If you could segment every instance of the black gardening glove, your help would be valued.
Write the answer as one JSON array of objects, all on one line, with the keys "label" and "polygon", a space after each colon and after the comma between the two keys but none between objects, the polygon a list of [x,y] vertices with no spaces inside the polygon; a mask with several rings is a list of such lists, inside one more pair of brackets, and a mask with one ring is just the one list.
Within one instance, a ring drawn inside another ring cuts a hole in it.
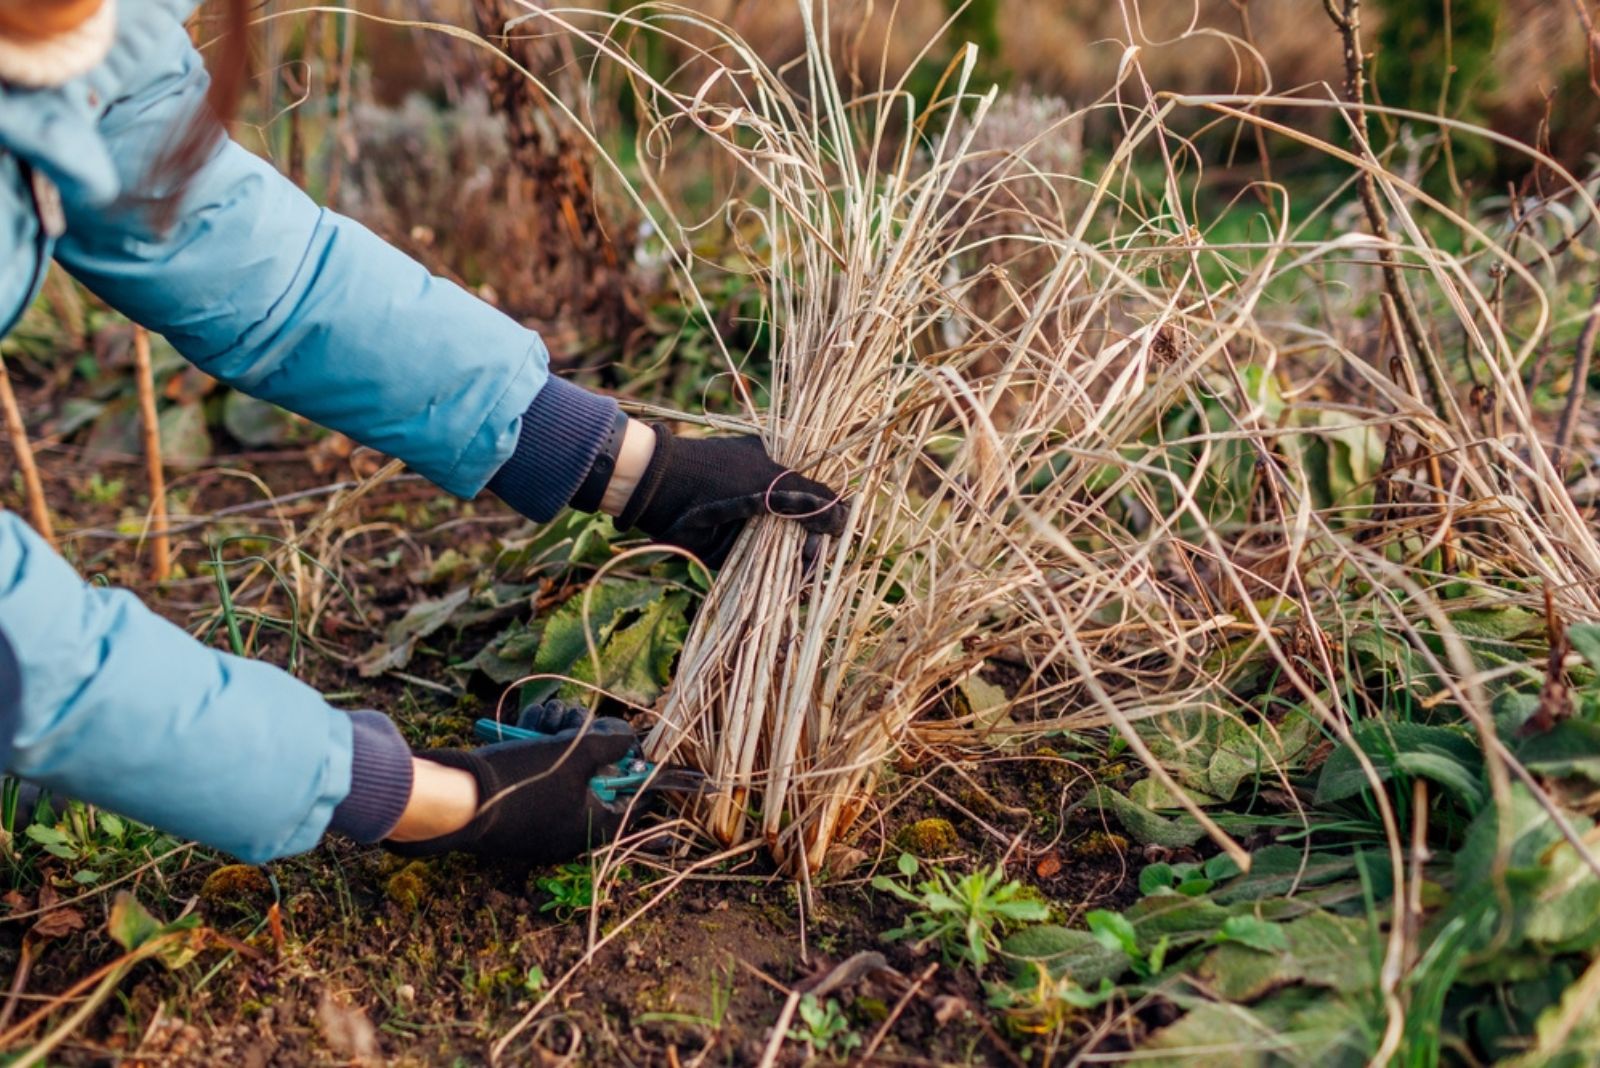
[{"label": "black gardening glove", "polygon": [[569,860],[613,838],[620,828],[626,804],[607,805],[592,793],[588,782],[604,767],[622,760],[637,742],[628,722],[615,718],[589,718],[585,711],[557,700],[527,709],[518,725],[548,732],[548,738],[499,742],[472,750],[450,749],[419,752],[418,757],[470,772],[478,784],[479,812],[465,828],[452,834],[416,842],[385,842],[386,849],[403,856],[430,856],[454,851],[531,865],[547,865]]},{"label": "black gardening glove", "polygon": [[770,459],[759,439],[750,436],[702,439],[678,438],[662,424],[652,424],[657,439],[653,457],[631,498],[617,519],[619,529],[638,528],[657,542],[687,549],[713,569],[721,566],[746,523],[756,516],[771,514],[792,518],[813,536],[837,535],[843,532],[846,514],[838,494],[826,486],[787,469]]}]

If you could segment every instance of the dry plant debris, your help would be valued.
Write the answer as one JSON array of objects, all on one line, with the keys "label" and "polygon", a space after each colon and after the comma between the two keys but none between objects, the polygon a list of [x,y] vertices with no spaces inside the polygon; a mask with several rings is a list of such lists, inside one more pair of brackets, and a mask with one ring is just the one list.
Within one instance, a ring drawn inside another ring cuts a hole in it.
[{"label": "dry plant debris", "polygon": [[[1348,166],[1392,218],[1385,234],[1303,239],[1278,188],[1260,190],[1275,230],[1256,241],[1211,244],[1185,205],[1201,164],[1168,122],[1180,107],[1311,141],[1263,113],[1264,107],[1338,109],[1329,98],[1177,97],[1150,92],[1133,48],[1106,97],[1007,150],[976,146],[997,94],[973,83],[974,52],[961,53],[924,110],[894,83],[846,92],[823,6],[804,2],[805,54],[780,73],[728,29],[672,5],[643,5],[622,16],[530,8],[521,26],[570,32],[627,73],[642,108],[639,195],[656,213],[687,292],[696,293],[695,235],[716,218],[731,220],[763,293],[775,350],[766,391],[744,390],[742,418],[784,462],[849,488],[850,526],[806,573],[801,533],[776,520],[754,525],[699,609],[649,747],[654,756],[701,766],[720,788],[696,817],[726,847],[760,836],[794,873],[812,871],[869,804],[883,761],[922,731],[952,736],[944,697],[1000,650],[1021,652],[1029,668],[1018,699],[1060,710],[1012,732],[1114,725],[1188,815],[1244,864],[1248,858],[1172,780],[1134,723],[1218,706],[1217,683],[1239,658],[1266,654],[1332,735],[1348,741],[1348,716],[1326,699],[1336,643],[1363,617],[1443,648],[1418,650],[1441,687],[1485,727],[1488,707],[1473,664],[1439,608],[1440,584],[1466,581],[1487,604],[1533,604],[1545,588],[1572,619],[1600,614],[1600,543],[1541,447],[1519,372],[1550,322],[1539,281],[1506,246],[1375,158],[1319,141],[1314,147]],[[1321,320],[1307,301],[1302,322],[1282,322],[1275,295],[1297,287],[1375,289],[1386,281],[1426,313],[1432,333],[1459,335],[1493,424],[1435,408],[1387,293],[1386,358],[1356,352],[1351,324]],[[690,146],[725,158],[738,179],[715,210],[685,219],[662,178]],[[1084,174],[1054,174],[1037,166],[1085,115],[1114,111],[1122,133],[1106,160]],[[1490,270],[1528,287],[1535,332],[1512,338],[1474,280]],[[665,81],[631,58],[632,43],[653,34],[698,51]],[[1361,401],[1327,399],[1314,383],[1331,374],[1356,384]],[[1458,231],[1470,252],[1445,254],[1425,226]],[[1588,190],[1548,160],[1581,210],[1594,213]]]}]

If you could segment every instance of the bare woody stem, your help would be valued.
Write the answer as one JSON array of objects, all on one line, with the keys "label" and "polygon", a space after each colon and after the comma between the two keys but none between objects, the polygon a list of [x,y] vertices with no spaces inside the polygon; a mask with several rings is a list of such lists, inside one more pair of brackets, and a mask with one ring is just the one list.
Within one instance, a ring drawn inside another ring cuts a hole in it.
[{"label": "bare woody stem", "polygon": [[161,446],[148,332],[141,326],[136,326],[134,334],[135,367],[151,502],[151,539],[153,555],[152,577],[159,582],[170,578],[171,564],[168,517]]},{"label": "bare woody stem", "polygon": [[23,481],[31,523],[35,529],[52,547],[56,545],[52,522],[34,455],[4,360],[0,357],[0,406],[3,410],[6,429]]},{"label": "bare woody stem", "polygon": [[1589,77],[1589,83],[1593,92],[1600,96],[1600,30],[1597,30],[1593,18],[1588,9],[1588,0],[1569,0],[1586,37]]},{"label": "bare woody stem", "polygon": [[[1436,351],[1427,337],[1414,302],[1402,276],[1400,263],[1393,250],[1392,234],[1380,199],[1376,180],[1368,169],[1362,169],[1358,176],[1359,195],[1370,226],[1380,244],[1379,255],[1385,286],[1399,310],[1402,329],[1413,353],[1420,362],[1437,413],[1455,426],[1463,423]],[[1324,7],[1342,37],[1345,69],[1345,99],[1353,106],[1351,115],[1358,152],[1369,160],[1373,158],[1368,136],[1369,127],[1365,107],[1365,74],[1360,32],[1360,0],[1323,0]]]},{"label": "bare woody stem", "polygon": [[[1554,460],[1558,470],[1564,467],[1566,455],[1581,412],[1600,328],[1600,286],[1596,286],[1596,294],[1576,347],[1572,381],[1555,440]],[[1588,8],[1588,0],[1571,0],[1572,7],[1586,38],[1590,88],[1600,97],[1600,33]]]},{"label": "bare woody stem", "polygon": [[1582,411],[1582,407],[1586,394],[1587,380],[1593,365],[1593,359],[1600,333],[1600,288],[1598,288],[1576,347],[1571,383],[1555,440],[1554,459],[1558,470],[1564,466],[1565,458]]}]

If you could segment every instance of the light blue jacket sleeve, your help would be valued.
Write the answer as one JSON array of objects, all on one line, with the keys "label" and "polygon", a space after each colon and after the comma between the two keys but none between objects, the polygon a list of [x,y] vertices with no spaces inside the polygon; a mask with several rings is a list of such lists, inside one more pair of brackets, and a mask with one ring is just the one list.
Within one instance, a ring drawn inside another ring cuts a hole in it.
[{"label": "light blue jacket sleeve", "polygon": [[320,208],[271,166],[232,142],[224,142],[192,182],[169,230],[159,230],[150,205],[162,191],[145,186],[153,162],[201,104],[209,79],[177,18],[146,10],[138,38],[114,53],[114,62],[141,66],[133,89],[109,104],[98,125],[125,194],[106,205],[68,195],[68,231],[57,247],[56,258],[106,301],[161,334],[208,374],[406,461],[412,468],[452,493],[471,497],[482,488],[517,446],[520,419],[548,378],[546,353],[539,337],[450,282],[437,277],[354,221]]}]

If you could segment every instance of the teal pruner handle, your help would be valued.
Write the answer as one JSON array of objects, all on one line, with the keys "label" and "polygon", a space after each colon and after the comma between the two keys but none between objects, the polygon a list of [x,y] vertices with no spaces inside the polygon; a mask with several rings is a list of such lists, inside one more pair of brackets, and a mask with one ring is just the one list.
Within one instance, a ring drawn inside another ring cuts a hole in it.
[{"label": "teal pruner handle", "polygon": [[[609,765],[590,780],[590,789],[603,803],[614,803],[620,795],[636,793],[649,778],[654,770],[654,765],[634,755],[630,755],[620,764]],[[473,733],[478,740],[489,743],[511,740],[550,740],[550,734],[501,723],[493,719],[482,718],[475,721]]]}]

